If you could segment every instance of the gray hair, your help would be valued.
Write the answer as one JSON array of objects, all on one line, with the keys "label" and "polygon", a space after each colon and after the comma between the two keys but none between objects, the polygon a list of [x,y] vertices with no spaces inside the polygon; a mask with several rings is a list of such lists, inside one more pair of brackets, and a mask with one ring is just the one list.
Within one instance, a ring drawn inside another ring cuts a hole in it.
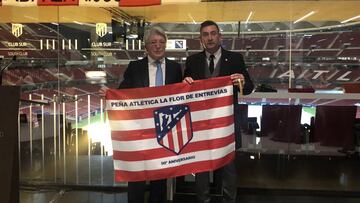
[{"label": "gray hair", "polygon": [[148,44],[151,36],[154,35],[158,35],[163,36],[167,41],[167,36],[163,29],[159,28],[161,27],[151,27],[146,30],[144,34],[144,43],[147,44]]}]

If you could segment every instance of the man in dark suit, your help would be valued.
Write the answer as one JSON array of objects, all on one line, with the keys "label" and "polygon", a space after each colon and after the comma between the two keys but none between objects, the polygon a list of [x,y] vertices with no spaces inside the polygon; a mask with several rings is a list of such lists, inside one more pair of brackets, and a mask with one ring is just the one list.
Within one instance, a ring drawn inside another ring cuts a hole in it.
[{"label": "man in dark suit", "polygon": [[[204,47],[204,51],[188,57],[186,61],[186,65],[183,82],[191,84],[195,80],[230,75],[234,85],[234,112],[235,132],[236,148],[241,147],[241,139],[239,117],[237,113],[239,110],[239,106],[237,100],[239,91],[244,94],[250,94],[254,87],[246,68],[243,58],[241,54],[225,50],[221,46],[221,34],[218,25],[212,21],[206,21],[201,24],[200,31],[200,41]],[[236,176],[237,174],[234,161],[229,164],[216,171],[222,179],[223,193],[223,203],[235,203],[236,199],[236,194],[237,188],[236,183],[237,179]],[[195,174],[196,190],[197,196],[199,203],[205,203],[210,202],[209,187],[209,171]]]},{"label": "man in dark suit", "polygon": [[[165,50],[167,37],[163,30],[157,27],[153,27],[145,31],[144,37],[145,47],[148,56],[140,60],[130,62],[127,69],[124,74],[124,78],[119,87],[121,89],[159,86],[174,83],[182,82],[182,72],[180,64],[165,58]],[[150,181],[150,194],[148,202],[151,203],[166,203],[166,179],[162,180]],[[146,189],[146,181],[141,181],[137,182],[128,182],[128,203],[141,203],[145,202],[144,198]]]}]

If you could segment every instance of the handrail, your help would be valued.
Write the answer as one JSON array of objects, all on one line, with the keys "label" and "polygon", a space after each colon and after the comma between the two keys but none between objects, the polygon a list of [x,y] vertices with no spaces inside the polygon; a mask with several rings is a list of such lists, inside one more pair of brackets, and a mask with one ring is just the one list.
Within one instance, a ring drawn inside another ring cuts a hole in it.
[{"label": "handrail", "polygon": [[345,93],[341,94],[327,93],[285,93],[263,92],[256,92],[249,95],[239,97],[238,103],[242,103],[258,105],[264,104],[279,105],[300,105],[319,106],[323,105],[332,106],[360,106],[360,93]]},{"label": "handrail", "polygon": [[45,105],[49,105],[50,103],[50,101],[48,100],[32,100],[24,99],[20,99],[20,103],[21,102],[32,104]]}]

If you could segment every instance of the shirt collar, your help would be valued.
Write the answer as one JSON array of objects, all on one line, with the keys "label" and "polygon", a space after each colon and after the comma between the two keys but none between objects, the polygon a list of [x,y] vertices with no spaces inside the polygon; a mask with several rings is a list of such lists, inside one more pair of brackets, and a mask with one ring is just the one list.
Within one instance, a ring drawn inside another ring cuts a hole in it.
[{"label": "shirt collar", "polygon": [[[219,59],[221,56],[221,47],[219,47],[219,49],[213,54],[215,57],[215,59]],[[208,60],[211,54],[209,52],[205,51],[206,57]]]},{"label": "shirt collar", "polygon": [[[157,61],[155,60],[149,56],[148,57],[148,62],[151,64],[153,64]],[[159,60],[161,64],[164,64],[165,60],[165,58],[163,58]]]}]

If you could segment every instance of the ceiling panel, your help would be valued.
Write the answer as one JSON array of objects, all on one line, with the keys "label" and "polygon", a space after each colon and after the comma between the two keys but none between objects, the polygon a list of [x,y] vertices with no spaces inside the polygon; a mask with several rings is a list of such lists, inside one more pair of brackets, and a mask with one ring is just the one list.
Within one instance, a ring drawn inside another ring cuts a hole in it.
[{"label": "ceiling panel", "polygon": [[[103,8],[73,6],[55,7],[12,7],[6,6],[0,7],[0,22],[69,22],[73,21],[84,22],[110,22],[112,16],[118,19],[124,18],[124,14],[137,18],[145,19],[148,22],[161,23],[168,22],[172,23],[181,22],[190,22],[188,23],[201,22],[210,19],[220,22],[229,22],[246,21],[251,12],[250,22],[282,21],[294,21],[311,12],[315,13],[307,18],[306,21],[342,21],[360,15],[360,1],[332,0],[327,0],[288,1],[232,1],[210,2],[200,2],[200,0],[162,0],[162,5],[157,6],[141,7]],[[355,20],[359,21],[360,17]]]}]

